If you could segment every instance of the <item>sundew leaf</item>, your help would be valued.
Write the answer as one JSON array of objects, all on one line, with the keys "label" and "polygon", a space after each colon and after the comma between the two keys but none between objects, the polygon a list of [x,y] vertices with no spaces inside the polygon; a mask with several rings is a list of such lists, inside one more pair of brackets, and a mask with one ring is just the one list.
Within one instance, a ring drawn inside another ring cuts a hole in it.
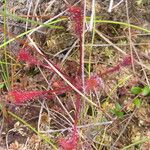
[{"label": "sundew leaf", "polygon": [[131,88],[131,93],[136,95],[142,92],[142,88],[138,87],[139,86],[135,86]]},{"label": "sundew leaf", "polygon": [[35,65],[39,65],[40,64],[39,61],[26,50],[25,49],[21,49],[18,55],[18,59],[29,63]]},{"label": "sundew leaf", "polygon": [[76,35],[80,37],[82,35],[83,31],[83,11],[81,7],[73,6],[71,6],[68,11],[69,11],[71,20],[74,22],[74,27],[75,33],[78,34]]},{"label": "sundew leaf", "polygon": [[31,100],[35,98],[45,94],[47,92],[43,91],[13,91],[9,92],[10,96],[12,96],[13,100],[13,102],[17,104],[25,102],[29,100]]},{"label": "sundew leaf", "polygon": [[149,95],[150,93],[150,86],[145,86],[142,91],[142,95],[145,96]]},{"label": "sundew leaf", "polygon": [[64,150],[76,150],[78,145],[78,142],[79,138],[76,125],[74,125],[74,127],[72,135],[69,139],[62,139],[64,138],[60,139],[60,144],[63,149]]},{"label": "sundew leaf", "polygon": [[142,103],[141,99],[137,98],[136,99],[135,98],[133,102],[134,104],[138,109],[140,107]]}]

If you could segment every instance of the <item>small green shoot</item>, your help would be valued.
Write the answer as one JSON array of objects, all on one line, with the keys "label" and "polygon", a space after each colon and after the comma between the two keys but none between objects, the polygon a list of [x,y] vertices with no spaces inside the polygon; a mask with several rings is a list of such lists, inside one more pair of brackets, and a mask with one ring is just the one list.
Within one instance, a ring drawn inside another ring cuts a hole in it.
[{"label": "small green shoot", "polygon": [[135,98],[133,102],[134,104],[137,108],[141,108],[140,107],[142,103],[142,100],[140,98],[136,98],[136,100]]},{"label": "small green shoot", "polygon": [[[135,95],[137,95],[139,94],[143,96],[148,96],[150,93],[150,86],[146,86],[143,88],[136,86],[135,86],[131,88],[131,93]],[[133,100],[133,104],[138,108],[140,108],[141,104],[142,106],[142,101],[139,97],[138,95],[137,97]]]},{"label": "small green shoot", "polygon": [[143,88],[136,86],[135,86],[131,88],[131,93],[136,95],[140,94],[144,96],[148,96],[150,93],[150,86],[146,86]]},{"label": "small green shoot", "polygon": [[150,93],[150,86],[145,86],[142,90],[142,95],[144,96],[148,96]]},{"label": "small green shoot", "polygon": [[114,114],[119,118],[123,118],[124,114],[123,110],[122,112],[122,107],[118,102],[117,104],[116,102],[115,107],[112,111],[113,115]]},{"label": "small green shoot", "polygon": [[139,86],[135,86],[131,88],[131,93],[136,95],[141,93],[142,92],[142,88],[138,87]]},{"label": "small green shoot", "polygon": [[5,84],[3,83],[0,84],[0,89],[2,89],[3,88]]}]

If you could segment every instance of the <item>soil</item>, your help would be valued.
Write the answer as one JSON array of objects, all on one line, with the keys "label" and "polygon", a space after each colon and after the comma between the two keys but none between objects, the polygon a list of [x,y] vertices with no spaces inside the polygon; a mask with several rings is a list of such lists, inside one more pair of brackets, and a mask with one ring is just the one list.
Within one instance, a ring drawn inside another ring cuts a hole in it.
[{"label": "soil", "polygon": [[[150,96],[136,95],[131,93],[131,88],[135,86],[142,88],[149,85],[150,79],[150,4],[149,0],[135,1],[127,0],[127,6],[124,0],[118,7],[112,9],[112,12],[108,12],[110,1],[107,0],[95,1],[95,15],[101,20],[106,20],[117,21],[127,23],[128,21],[132,24],[149,30],[149,33],[133,28],[129,28],[120,24],[100,23],[95,23],[95,33],[93,43],[91,47],[93,33],[87,30],[84,37],[84,44],[85,55],[84,57],[85,81],[88,81],[89,75],[98,77],[100,85],[95,87],[89,92],[85,93],[94,103],[101,107],[102,111],[88,103],[82,98],[80,114],[78,124],[80,128],[80,139],[76,148],[78,150],[82,149],[89,150],[119,150],[131,144],[143,139],[150,138]],[[54,71],[45,68],[38,65],[34,65],[18,60],[19,50],[25,48],[30,51],[31,55],[37,58],[42,64],[46,64],[45,59],[46,58],[71,79],[77,82],[77,85],[81,85],[81,80],[77,76],[78,69],[80,64],[79,40],[74,30],[74,24],[70,17],[68,10],[58,19],[67,19],[54,24],[55,28],[43,27],[33,33],[31,37],[34,42],[44,55],[44,57],[38,53],[32,45],[27,35],[21,37],[8,44],[5,51],[4,47],[0,48],[0,56],[1,62],[6,61],[5,56],[7,56],[9,81],[10,85],[8,89],[6,85],[0,88],[0,150],[53,150],[52,146],[45,142],[29,128],[11,116],[10,111],[24,120],[39,131],[43,131],[46,136],[53,141],[57,147],[61,147],[58,141],[65,137],[71,137],[71,131],[66,129],[71,127],[72,122],[71,118],[75,118],[75,111],[76,113],[75,103],[77,95],[73,90],[64,92],[62,91],[57,95],[53,95],[48,97],[40,96],[24,103],[18,104],[13,103],[13,99],[9,94],[12,90],[33,91],[49,90],[53,88],[55,90],[59,89],[67,85]],[[49,0],[30,1],[26,0],[7,0],[7,11],[12,14],[15,14],[23,18],[27,18],[33,21],[43,23],[53,17],[64,11],[69,7],[74,4],[80,7],[83,3],[76,0],[70,0],[68,5],[66,0],[59,0],[55,1]],[[36,28],[39,24],[21,20],[10,15],[7,16],[7,40],[8,40],[28,30]],[[122,67],[118,70],[105,73],[119,64],[123,61],[125,57],[131,55],[134,59],[133,64]],[[128,149],[143,150],[150,150],[150,140],[133,146]],[[5,34],[3,30],[4,22],[3,15],[0,15],[0,44],[3,44]],[[87,0],[86,16],[90,18],[92,7],[92,1]],[[0,66],[0,85],[5,84],[4,76],[4,72],[3,68],[6,64]],[[136,107],[133,102],[137,97],[142,101],[140,107]],[[97,123],[113,121],[107,125],[96,125]],[[0,1],[0,11],[2,11],[4,6],[4,2]],[[115,111],[117,103],[121,109]],[[115,0],[114,5],[118,4],[120,0]],[[63,107],[64,106],[69,114],[69,117]],[[120,48],[122,52],[118,51],[116,46]],[[106,39],[99,35],[99,31]],[[113,44],[107,43],[107,40],[111,41]],[[91,124],[89,128],[85,126]],[[86,24],[85,29],[89,26]],[[56,27],[64,27],[59,29]]]}]

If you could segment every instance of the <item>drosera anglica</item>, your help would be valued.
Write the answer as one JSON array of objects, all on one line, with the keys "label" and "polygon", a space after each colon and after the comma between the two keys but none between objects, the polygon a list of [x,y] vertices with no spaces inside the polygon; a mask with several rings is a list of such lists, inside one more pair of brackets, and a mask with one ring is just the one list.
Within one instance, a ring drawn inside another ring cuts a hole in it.
[{"label": "drosera anglica", "polygon": [[59,140],[60,142],[59,143],[63,149],[64,150],[76,150],[78,145],[78,139],[79,139],[77,130],[77,126],[75,124],[74,127],[72,131],[73,132],[70,138],[69,139],[65,139],[63,138]]},{"label": "drosera anglica", "polygon": [[[49,71],[53,71],[52,68],[51,68],[47,65],[38,60],[36,57],[32,56],[28,49],[23,48],[19,51],[18,56],[18,58],[19,60],[24,62],[30,65],[36,65],[41,66],[49,70]],[[61,71],[61,67],[57,64],[55,65],[54,66],[60,71]]]},{"label": "drosera anglica", "polygon": [[18,90],[10,91],[9,94],[11,101],[16,104],[20,104],[26,102],[30,100],[34,100],[35,98],[42,97],[46,97],[50,98],[51,96],[51,99],[54,95],[54,93],[58,95],[61,94],[62,94],[68,91],[72,91],[72,89],[68,86],[55,90],[41,91],[26,91]]},{"label": "drosera anglica", "polygon": [[81,38],[83,31],[83,11],[82,7],[72,6],[70,6],[68,11],[70,14],[70,18],[74,25],[74,31],[76,35],[80,38]]},{"label": "drosera anglica", "polygon": [[32,65],[40,65],[41,63],[36,59],[38,58],[36,58],[30,54],[28,50],[24,48],[23,48],[19,51],[18,58],[18,59]]},{"label": "drosera anglica", "polygon": [[104,88],[104,83],[103,79],[99,76],[95,74],[91,74],[90,79],[89,77],[86,81],[86,84],[85,89],[86,93],[88,93],[93,90],[96,89],[100,88]]},{"label": "drosera anglica", "polygon": [[102,73],[102,76],[105,75],[116,72],[120,71],[123,67],[126,67],[131,65],[132,63],[132,57],[130,55],[126,56],[123,60],[123,61],[111,68],[106,70],[106,71]]},{"label": "drosera anglica", "polygon": [[81,75],[82,73],[82,72],[83,67],[82,69],[83,65],[84,67],[82,59],[83,55],[83,48],[82,44],[83,38],[82,40],[83,36],[82,38],[83,32],[83,19],[84,19],[83,15],[84,17],[83,12],[83,7],[71,6],[70,5],[68,12],[69,11],[70,14],[70,18],[74,25],[74,31],[76,35],[79,39],[79,48],[80,56],[80,60],[79,65],[80,63],[78,74]]},{"label": "drosera anglica", "polygon": [[81,104],[81,99],[80,95],[77,94],[76,97],[76,102],[75,106],[76,106],[75,116],[74,123],[72,131],[72,134],[69,139],[66,139],[62,138],[58,141],[60,141],[59,143],[64,150],[76,150],[78,146],[79,142],[79,136],[77,128],[77,124],[79,119]]},{"label": "drosera anglica", "polygon": [[124,67],[128,66],[132,64],[132,59],[131,55],[127,55],[129,56],[126,56],[123,60],[120,65],[123,67]]}]

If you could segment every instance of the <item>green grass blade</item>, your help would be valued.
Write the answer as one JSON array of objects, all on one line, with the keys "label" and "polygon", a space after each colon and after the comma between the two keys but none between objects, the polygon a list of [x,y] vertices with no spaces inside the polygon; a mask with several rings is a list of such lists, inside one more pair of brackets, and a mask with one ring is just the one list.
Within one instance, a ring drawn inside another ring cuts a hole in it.
[{"label": "green grass blade", "polygon": [[[4,45],[3,49],[4,51],[3,55],[4,53],[4,61],[5,63],[4,64],[0,63],[0,64],[2,71],[2,77],[5,83],[7,90],[8,90],[10,86],[9,72],[8,69],[9,71],[7,63],[8,62],[7,53],[7,45]],[[4,44],[7,40],[7,31],[6,33],[7,29],[7,23],[6,8],[7,10],[6,6],[7,2],[8,1],[4,0],[4,11],[3,15],[4,25],[3,24],[4,32]]]},{"label": "green grass blade", "polygon": [[[12,14],[7,11],[8,12],[0,11],[0,13],[4,15],[4,14],[9,17],[16,18],[14,19],[21,20],[22,21],[31,23],[37,25],[42,25],[43,27],[47,27],[57,29],[62,29],[63,27],[51,25],[51,23],[47,24],[41,23],[43,22],[38,22],[33,20],[24,18],[19,16],[15,14]],[[55,23],[57,23],[56,21]],[[53,22],[53,24],[54,24],[54,23]]]},{"label": "green grass blade", "polygon": [[[33,29],[31,29],[27,31],[22,33],[15,37],[7,41],[0,45],[0,49],[1,48],[9,44],[17,39],[22,37],[28,34],[33,31],[35,30]],[[60,22],[67,19],[64,18],[62,19],[58,19],[51,22],[48,24],[54,24],[58,22]],[[43,24],[42,25],[43,27]],[[44,23],[44,25],[45,25],[45,24]]]},{"label": "green grass blade", "polygon": [[[146,142],[149,142],[150,141],[150,138],[146,138],[138,141],[129,145],[125,147],[122,150],[130,150],[132,146],[132,147],[139,144],[141,144]],[[129,148],[130,148],[130,149]]]},{"label": "green grass blade", "polygon": [[[123,22],[116,21],[106,20],[97,20],[96,18],[95,22],[98,23],[112,24],[118,24],[124,26],[133,28],[139,30],[143,31],[147,33],[150,33],[150,30],[148,29],[143,28],[132,24],[130,24]],[[89,17],[87,17],[87,21],[89,21]]]}]

